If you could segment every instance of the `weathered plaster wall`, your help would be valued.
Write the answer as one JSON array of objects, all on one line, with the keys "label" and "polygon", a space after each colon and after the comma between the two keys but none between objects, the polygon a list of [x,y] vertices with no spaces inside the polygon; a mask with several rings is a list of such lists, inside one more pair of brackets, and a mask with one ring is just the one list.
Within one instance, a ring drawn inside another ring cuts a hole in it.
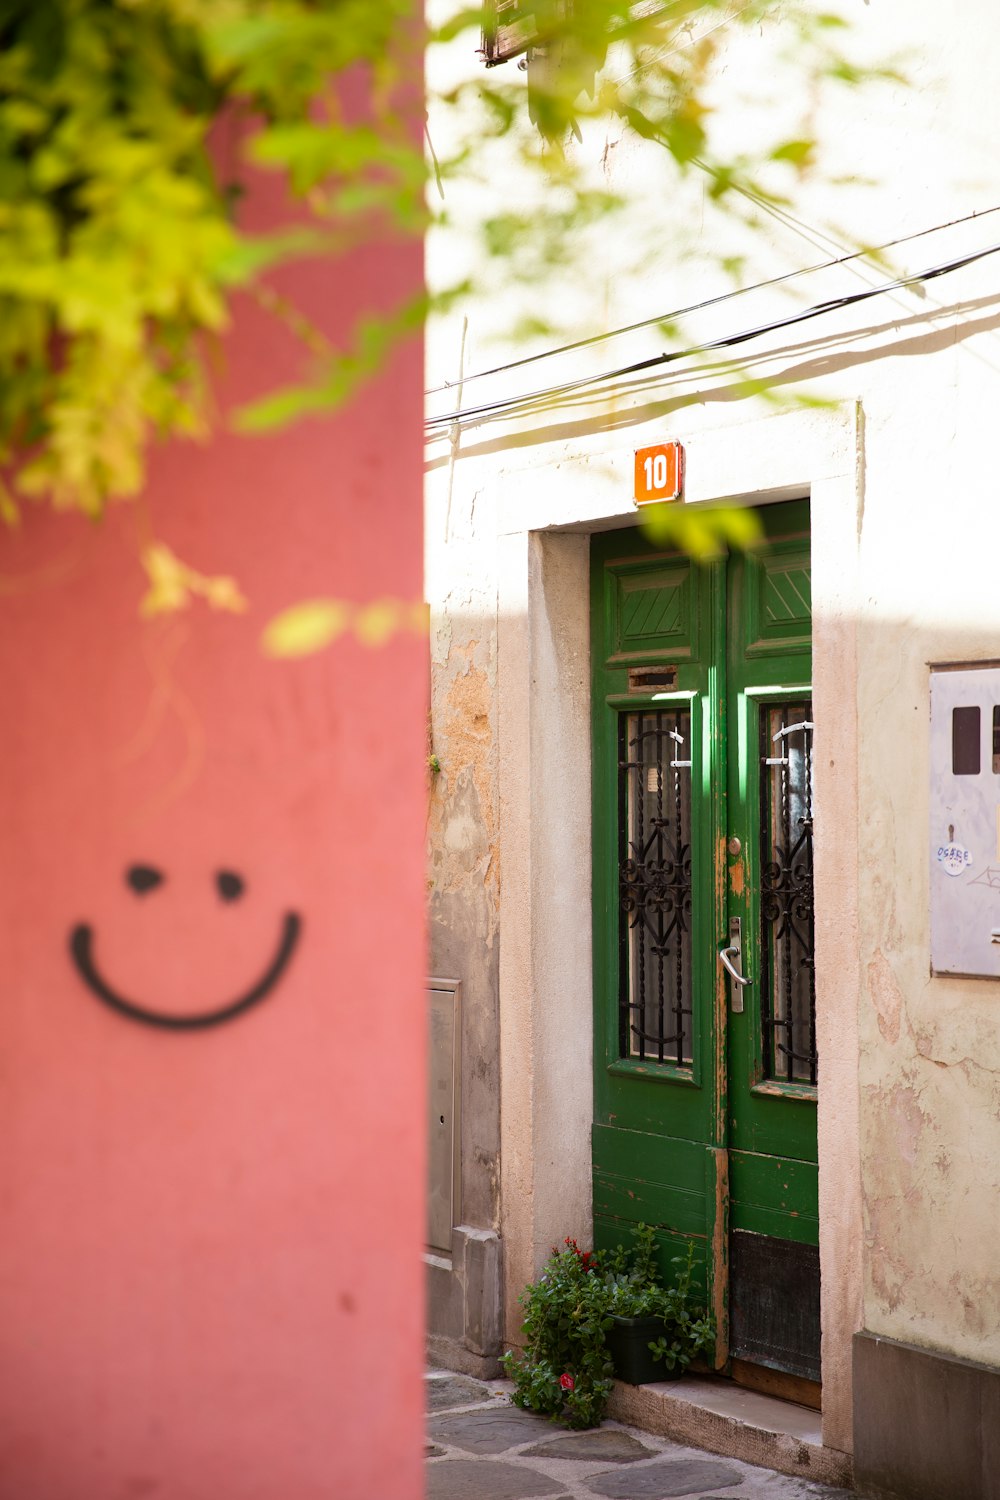
[{"label": "weathered plaster wall", "polygon": [[[430,964],[434,974],[462,979],[463,1028],[462,1057],[463,1149],[460,1221],[491,1228],[497,1224],[498,1164],[497,1010],[498,920],[500,889],[497,841],[496,726],[496,614],[473,615],[473,587],[461,591],[464,605],[460,613],[434,616],[432,631],[433,682],[430,741],[439,770],[430,772],[429,869]],[[457,602],[454,590],[444,599],[443,610],[450,610]]]},{"label": "weathered plaster wall", "polygon": [[[812,492],[816,578],[816,700],[825,722],[819,797],[820,1172],[826,1441],[850,1447],[850,1336],[857,1327],[998,1364],[1000,1337],[988,1314],[1000,1301],[993,1251],[1000,1193],[1000,983],[928,977],[928,662],[1000,657],[1000,608],[994,561],[1000,530],[993,436],[1000,391],[998,258],[742,346],[742,369],[719,362],[680,365],[562,403],[471,421],[431,444],[431,506],[478,507],[460,566],[492,577],[497,531],[516,567],[501,583],[500,712],[522,780],[521,797],[501,802],[501,927],[525,945],[520,967],[501,968],[504,1077],[503,1179],[510,1291],[530,1273],[547,1194],[554,1211],[561,1197],[536,1169],[545,1131],[531,1092],[542,1071],[567,1082],[539,1045],[539,988],[525,924],[538,923],[538,944],[561,941],[572,919],[528,881],[552,787],[538,784],[545,752],[530,736],[546,701],[534,663],[529,533],[550,528],[598,529],[631,521],[631,449],[675,436],[688,446],[688,501]],[[894,269],[909,273],[993,244],[998,218],[948,222],[1000,203],[995,150],[1000,104],[982,46],[997,24],[991,0],[957,0],[945,29],[931,0],[845,0],[860,55],[879,60],[903,50],[911,83],[849,93],[819,118],[826,168],[875,182],[833,189],[818,179],[802,184],[795,217],[765,218],[754,236],[718,218],[694,181],[678,188],[651,150],[621,132],[584,140],[581,150],[617,185],[635,191],[634,241],[660,245],[628,276],[620,272],[628,235],[587,247],[586,276],[568,275],[565,303],[552,296],[579,335],[621,326],[727,289],[705,248],[745,252],[744,284],[841,254],[851,241],[875,243],[942,226],[894,252]],[[688,317],[684,328],[691,343],[740,330],[885,280],[878,266],[840,267]],[[662,351],[656,328],[476,382],[476,403],[609,369]],[[493,296],[472,309],[463,355],[466,372],[503,364],[502,331],[512,303]],[[741,377],[768,379],[781,400],[820,396],[855,415],[823,438],[808,412],[775,416]],[[754,36],[726,60],[720,91],[750,77],[773,88],[764,39]],[[460,324],[443,322],[432,340],[432,381],[455,377]],[[432,244],[432,276],[446,273],[451,248],[445,239]],[[449,554],[432,519],[428,547],[443,571]],[[752,134],[753,114],[736,112],[734,130]],[[577,993],[568,981],[556,987],[567,1005]]]},{"label": "weathered plaster wall", "polygon": [[427,586],[431,603],[431,696],[429,726],[428,900],[431,973],[461,981],[460,1050],[461,1095],[459,1188],[451,1257],[435,1256],[429,1267],[429,1329],[433,1356],[481,1374],[495,1373],[500,1337],[500,1102],[498,974],[500,889],[497,722],[497,586],[490,559],[475,542],[475,514],[491,529],[487,503],[476,491],[455,502],[447,489],[442,505],[428,504],[428,531],[440,544],[429,548]]},{"label": "weathered plaster wall", "polygon": [[[928,827],[928,662],[996,659],[1000,623],[992,552],[998,535],[998,490],[985,445],[997,392],[992,339],[949,360],[941,379],[886,412],[872,460],[880,485],[870,487],[861,550],[863,613],[859,634],[859,715],[862,728],[877,723],[878,733],[861,733],[859,751],[860,798],[865,822],[859,877],[863,992],[860,1065],[866,1214],[866,1322],[873,1331],[989,1363],[1000,1364],[1000,1332],[990,1310],[1000,1303],[1000,1280],[994,1251],[1000,1183],[1000,986],[995,981],[929,977],[928,867],[930,841],[947,831]],[[907,523],[901,525],[899,475],[907,475]],[[921,484],[913,464],[943,477],[940,485]],[[902,412],[919,417],[910,431]]]}]

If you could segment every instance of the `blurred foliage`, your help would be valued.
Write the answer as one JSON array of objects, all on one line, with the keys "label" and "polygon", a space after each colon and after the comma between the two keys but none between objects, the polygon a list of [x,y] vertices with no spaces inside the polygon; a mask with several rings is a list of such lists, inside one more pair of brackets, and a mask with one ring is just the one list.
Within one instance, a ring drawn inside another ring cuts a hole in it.
[{"label": "blurred foliage", "polygon": [[[419,132],[419,48],[465,37],[471,54],[479,44],[482,9],[458,5],[421,37],[408,0],[0,0],[0,514],[12,522],[25,498],[99,515],[108,500],[140,492],[149,443],[156,437],[203,438],[216,418],[209,393],[213,341],[229,324],[233,293],[248,290],[301,340],[304,379],[295,388],[271,393],[239,418],[244,428],[269,428],[344,400],[427,311],[424,299],[406,300],[382,313],[360,308],[351,347],[336,349],[267,282],[270,269],[294,258],[336,254],[373,240],[421,234],[427,225],[427,165]],[[774,20],[786,29],[809,85],[826,76],[853,84],[863,75],[837,49],[841,21],[801,0],[751,0],[735,9],[729,0],[668,0],[659,7],[613,0],[521,0],[535,40],[526,105],[535,124],[529,156],[558,190],[546,212],[492,211],[482,222],[483,243],[491,256],[557,256],[578,224],[598,221],[614,201],[576,170],[570,145],[586,119],[611,118],[662,146],[681,171],[702,170],[719,200],[752,182],[753,162],[717,159],[712,147],[707,94],[713,61],[731,32]],[[440,102],[460,107],[475,93],[479,126],[453,159],[431,163],[439,182],[474,157],[486,139],[524,130],[525,83],[514,64],[498,69],[471,68]],[[288,222],[257,235],[240,225],[240,201],[249,167],[280,173],[290,189]],[[810,168],[814,141],[799,133],[772,143],[764,155],[793,175]],[[160,556],[149,561],[151,611],[193,587]],[[364,105],[349,105],[345,77],[361,87]],[[236,596],[219,580],[215,602],[233,608]],[[286,649],[301,622],[281,627],[275,640]],[[611,51],[628,65],[601,72]]]},{"label": "blurred foliage", "polygon": [[[110,498],[133,496],[142,488],[146,448],[153,435],[201,437],[210,426],[209,341],[227,326],[233,290],[260,287],[268,268],[292,257],[334,252],[373,236],[423,230],[424,161],[399,101],[417,66],[397,42],[410,11],[408,0],[272,0],[0,0],[0,465],[3,513],[13,520],[20,497],[42,497],[96,516]],[[290,205],[289,223],[263,236],[239,228],[238,207],[249,162],[284,173],[300,203]],[[387,337],[365,331],[329,394],[339,397],[377,358]],[[359,64],[367,69],[368,118],[347,113],[336,80]],[[297,311],[272,298],[270,306],[298,334],[311,357],[333,358]]]},{"label": "blurred foliage", "polygon": [[152,542],[142,549],[141,560],[150,584],[139,608],[144,616],[174,612],[187,606],[193,597],[202,597],[213,609],[234,613],[246,611],[247,604],[234,579],[228,576],[209,576],[201,574],[179,560],[170,548],[160,542]]},{"label": "blurred foliage", "polygon": [[358,604],[342,600],[324,598],[298,602],[272,619],[263,634],[262,643],[265,654],[277,658],[291,658],[307,655],[326,647],[346,634],[352,634],[363,646],[380,646],[403,630],[425,636],[428,626],[428,606],[422,602],[410,603],[399,599],[389,598]]},{"label": "blurred foliage", "polygon": [[[846,55],[850,27],[821,0],[486,0],[485,53],[495,61],[518,49],[520,58],[442,88],[431,115],[442,120],[442,106],[455,105],[466,128],[454,153],[434,159],[443,199],[451,177],[462,187],[480,181],[479,245],[494,262],[488,286],[516,278],[520,286],[524,332],[537,337],[567,332],[546,322],[547,289],[571,267],[587,275],[589,254],[619,234],[609,274],[642,270],[647,256],[661,252],[668,215],[651,216],[660,239],[645,240],[629,264],[629,248],[642,221],[633,211],[619,226],[614,216],[648,192],[701,220],[700,199],[674,194],[679,179],[695,176],[708,202],[752,229],[760,224],[760,209],[791,206],[801,178],[819,173],[818,136],[826,88],[904,79],[894,66],[860,66]],[[661,147],[660,171],[647,156],[642,179],[617,189],[607,154],[627,135]],[[698,243],[698,256],[714,258],[723,274],[738,280],[743,262],[707,237]],[[441,40],[483,20],[482,6],[456,10],[436,34]],[[675,224],[670,251],[679,256],[695,240]],[[442,221],[465,218],[461,203],[453,215],[443,207]],[[489,154],[493,139],[506,142],[502,157]],[[428,0],[446,10],[450,0]],[[740,50],[747,37],[756,45]],[[442,134],[455,135],[446,121]]]},{"label": "blurred foliage", "polygon": [[757,513],[751,508],[732,506],[701,506],[693,509],[680,504],[660,503],[643,505],[641,518],[644,531],[656,545],[677,549],[700,562],[710,562],[731,548],[742,552],[760,539],[762,533]]}]

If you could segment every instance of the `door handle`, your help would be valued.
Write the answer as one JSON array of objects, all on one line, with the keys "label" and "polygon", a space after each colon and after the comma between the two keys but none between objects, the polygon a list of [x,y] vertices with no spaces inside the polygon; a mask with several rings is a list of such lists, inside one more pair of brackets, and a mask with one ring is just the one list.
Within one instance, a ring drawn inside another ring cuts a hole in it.
[{"label": "door handle", "polygon": [[730,976],[739,986],[744,987],[750,984],[750,978],[741,974],[734,965],[731,959],[740,957],[740,950],[734,946],[727,946],[719,951],[720,960]]},{"label": "door handle", "polygon": [[741,974],[734,961],[741,961],[742,955],[741,918],[735,917],[730,920],[729,929],[729,944],[720,949],[718,953],[719,960],[734,983],[731,999],[731,1012],[742,1013],[744,1006],[742,990],[751,983],[750,976]]}]

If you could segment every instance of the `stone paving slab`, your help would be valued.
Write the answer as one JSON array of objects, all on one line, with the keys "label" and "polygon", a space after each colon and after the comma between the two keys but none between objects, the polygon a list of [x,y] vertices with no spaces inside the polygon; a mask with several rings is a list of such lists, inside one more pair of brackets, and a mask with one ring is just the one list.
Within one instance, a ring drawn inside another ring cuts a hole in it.
[{"label": "stone paving slab", "polygon": [[455,1374],[428,1376],[425,1383],[427,1390],[427,1408],[429,1412],[434,1413],[454,1408],[473,1405],[490,1399],[490,1388],[483,1383],[470,1377]]},{"label": "stone paving slab", "polygon": [[562,1500],[571,1500],[559,1483],[538,1472],[525,1467],[494,1460],[453,1459],[447,1462],[436,1462],[428,1467],[427,1500],[530,1500],[534,1497],[560,1496]]},{"label": "stone paving slab", "polygon": [[734,1465],[718,1459],[686,1458],[666,1458],[654,1463],[587,1477],[585,1482],[588,1489],[611,1500],[674,1500],[678,1497],[704,1496],[707,1490],[729,1488],[742,1485],[744,1477]]},{"label": "stone paving slab", "polygon": [[430,1425],[429,1432],[433,1441],[461,1449],[468,1454],[497,1455],[551,1433],[552,1425],[548,1420],[535,1414],[521,1411],[511,1406],[466,1412],[456,1415],[436,1418]]},{"label": "stone paving slab", "polygon": [[601,1428],[567,1433],[546,1442],[521,1450],[520,1456],[531,1458],[550,1458],[570,1460],[588,1460],[626,1464],[654,1456],[656,1450],[648,1447],[621,1428],[606,1426]]}]

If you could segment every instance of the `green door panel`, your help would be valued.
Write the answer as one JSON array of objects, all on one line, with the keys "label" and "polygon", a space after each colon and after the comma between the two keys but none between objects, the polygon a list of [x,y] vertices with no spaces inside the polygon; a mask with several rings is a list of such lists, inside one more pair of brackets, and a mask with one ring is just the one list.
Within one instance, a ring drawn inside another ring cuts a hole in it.
[{"label": "green door panel", "polygon": [[[677,1234],[703,1242],[713,1221],[716,1193],[706,1190],[706,1150],[718,1144],[724,1124],[719,1086],[720,1037],[716,1014],[721,992],[716,973],[715,938],[721,915],[721,894],[715,883],[716,850],[714,840],[725,790],[711,774],[724,706],[716,656],[725,621],[724,564],[701,567],[684,558],[666,558],[636,533],[614,533],[593,540],[592,588],[594,856],[595,1068],[595,1237],[609,1245],[628,1238],[628,1226],[642,1221],[660,1227],[674,1255]],[[621,723],[656,714],[684,714],[687,731],[684,758],[690,758],[690,978],[692,1005],[690,1058],[682,1064],[632,1056],[624,1046],[618,1000],[624,963],[623,922],[618,881],[622,809],[619,771]],[[654,662],[668,670],[655,685],[644,684],[640,669]]]},{"label": "green door panel", "polygon": [[[786,772],[764,764],[783,755],[798,720],[811,725],[811,609],[808,501],[760,509],[766,541],[759,548],[700,564],[655,547],[635,529],[595,536],[591,548],[593,702],[594,1192],[595,1242],[601,1248],[628,1241],[639,1221],[656,1226],[664,1265],[689,1243],[706,1272],[724,1349],[730,1232],[766,1236],[789,1247],[817,1245],[818,1233],[814,1063],[804,1075],[794,1031],[769,1014],[777,1003],[761,996],[764,981],[792,1014],[785,930],[773,912],[786,899],[772,872],[792,822]],[[730,1008],[730,989],[717,958],[735,916],[742,922],[744,974],[750,976],[741,1013]],[[797,750],[796,773],[809,785],[808,751]],[[671,1004],[679,1007],[669,1046],[663,1041]],[[793,1004],[803,1006],[800,974]]]},{"label": "green door panel", "polygon": [[661,1271],[670,1276],[672,1261],[685,1258],[689,1244],[693,1248],[695,1273],[708,1289],[709,1238],[716,1218],[718,1151],[683,1139],[595,1125],[593,1132],[594,1183],[594,1239],[597,1249],[611,1249],[620,1244],[631,1245],[637,1224],[656,1225]]},{"label": "green door panel", "polygon": [[729,1151],[730,1227],[808,1244],[818,1244],[818,1169],[814,1163],[788,1160],[777,1156]]},{"label": "green door panel", "polygon": [[[745,611],[743,652],[749,657],[779,653],[784,649],[797,647],[809,653],[811,638],[811,573],[807,548],[804,555],[800,538],[772,541],[767,555],[748,554],[743,561],[743,582]],[[787,517],[794,524],[794,517],[790,507]],[[808,530],[808,517],[806,513],[804,529]]]},{"label": "green door panel", "polygon": [[638,1182],[633,1179],[612,1176],[595,1171],[593,1189],[593,1214],[607,1223],[668,1226],[678,1234],[703,1237],[706,1230],[707,1208],[705,1192],[691,1193],[654,1182]]},{"label": "green door panel", "polygon": [[[806,1178],[793,1172],[790,1163],[811,1163],[814,1183],[816,1157],[815,1088],[806,1083],[768,1079],[764,1046],[766,1000],[762,993],[764,973],[760,871],[770,852],[762,849],[762,779],[771,773],[763,758],[781,748],[770,742],[768,711],[808,702],[811,662],[808,508],[805,502],[765,508],[759,514],[770,533],[767,551],[749,555],[731,567],[729,595],[727,683],[729,736],[727,749],[728,811],[727,840],[739,839],[741,855],[729,857],[729,915],[742,919],[750,985],[744,992],[744,1011],[728,1016],[729,1143],[732,1164],[744,1153],[765,1154],[784,1165],[767,1179],[756,1178],[752,1206],[758,1220],[765,1212],[780,1219],[793,1210],[785,1206],[784,1179],[805,1187]],[[761,1230],[791,1239],[803,1239],[802,1224],[809,1224],[812,1244],[817,1240],[815,1212],[806,1198],[792,1206],[802,1217],[797,1231]],[[745,1173],[731,1166],[730,1184],[732,1223],[743,1225]]]},{"label": "green door panel", "polygon": [[659,559],[650,562],[609,562],[606,575],[608,592],[607,605],[609,612],[607,641],[609,660],[617,662],[639,661],[668,655],[678,658],[697,658],[700,617],[697,605],[697,580],[688,560],[667,564]]},{"label": "green door panel", "polygon": [[596,1172],[627,1177],[639,1182],[659,1183],[686,1192],[701,1194],[704,1190],[705,1148],[692,1141],[595,1124],[593,1131],[593,1158]]},{"label": "green door panel", "polygon": [[597,1125],[593,1128],[594,1194],[594,1213],[608,1219],[668,1225],[680,1233],[704,1235],[706,1219],[706,1146],[686,1140]]}]

